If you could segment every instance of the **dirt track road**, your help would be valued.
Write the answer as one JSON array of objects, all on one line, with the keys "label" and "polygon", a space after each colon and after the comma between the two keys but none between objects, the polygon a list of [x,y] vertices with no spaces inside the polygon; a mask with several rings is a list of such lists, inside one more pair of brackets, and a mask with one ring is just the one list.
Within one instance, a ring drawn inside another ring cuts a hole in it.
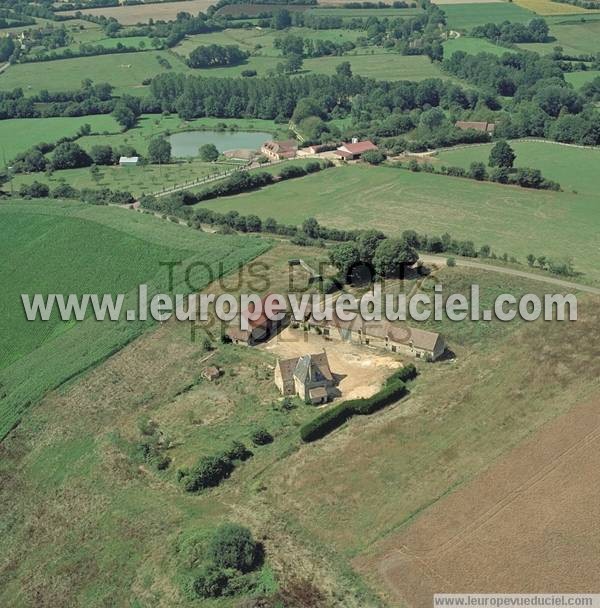
[{"label": "dirt track road", "polygon": [[[600,295],[600,288],[593,287],[572,282],[556,278],[518,270],[510,268],[502,267],[455,258],[457,266],[472,268],[504,274],[542,282],[558,286],[571,291],[579,291],[596,295]],[[446,265],[446,258],[438,256],[428,255],[421,255],[420,258],[424,263],[429,264]]]}]

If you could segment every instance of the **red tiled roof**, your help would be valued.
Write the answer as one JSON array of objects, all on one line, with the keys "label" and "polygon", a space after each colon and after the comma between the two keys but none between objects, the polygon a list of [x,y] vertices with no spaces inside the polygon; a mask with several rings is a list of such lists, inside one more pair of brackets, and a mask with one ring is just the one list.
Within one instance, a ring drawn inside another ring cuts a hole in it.
[{"label": "red tiled roof", "polygon": [[[337,149],[340,151],[346,151],[352,154],[361,154],[367,151],[372,150],[378,150],[377,146],[370,141],[366,140],[355,143],[345,143]],[[340,150],[343,148],[345,150]]]}]

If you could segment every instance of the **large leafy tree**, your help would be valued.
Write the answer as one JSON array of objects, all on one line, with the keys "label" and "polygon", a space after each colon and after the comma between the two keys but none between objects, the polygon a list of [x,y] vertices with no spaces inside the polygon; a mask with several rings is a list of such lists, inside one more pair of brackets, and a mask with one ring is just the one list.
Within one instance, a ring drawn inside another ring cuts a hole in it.
[{"label": "large leafy tree", "polygon": [[373,258],[373,265],[376,273],[381,277],[391,277],[402,276],[405,267],[413,265],[418,259],[418,255],[415,249],[406,241],[402,239],[394,239],[388,238],[381,242],[378,247]]},{"label": "large leafy tree", "polygon": [[513,149],[506,141],[502,140],[497,142],[492,149],[489,156],[489,166],[494,167],[512,168],[516,157],[516,155]]},{"label": "large leafy tree", "polygon": [[148,146],[148,158],[151,163],[168,163],[171,159],[171,144],[165,139],[161,137],[156,137],[151,140]]}]

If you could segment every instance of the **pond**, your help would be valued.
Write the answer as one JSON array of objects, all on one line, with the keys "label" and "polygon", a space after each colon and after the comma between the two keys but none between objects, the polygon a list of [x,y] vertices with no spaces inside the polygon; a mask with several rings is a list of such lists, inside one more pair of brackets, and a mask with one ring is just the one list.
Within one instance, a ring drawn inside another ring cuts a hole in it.
[{"label": "pond", "polygon": [[220,153],[232,150],[243,149],[259,150],[262,144],[272,139],[272,135],[266,132],[224,131],[219,132],[218,131],[189,131],[172,134],[169,138],[172,148],[172,155],[179,158],[186,157],[196,157],[200,146],[204,144],[210,143],[214,144]]}]

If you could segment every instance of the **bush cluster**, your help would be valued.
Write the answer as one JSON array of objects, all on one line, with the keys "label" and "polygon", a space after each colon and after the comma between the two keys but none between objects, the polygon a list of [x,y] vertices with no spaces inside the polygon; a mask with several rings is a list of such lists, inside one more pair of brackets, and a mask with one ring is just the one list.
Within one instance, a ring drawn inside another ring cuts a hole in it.
[{"label": "bush cluster", "polygon": [[236,441],[228,449],[214,455],[201,457],[197,464],[193,468],[178,469],[178,480],[183,484],[184,488],[187,492],[197,492],[212,487],[216,487],[225,479],[229,477],[235,468],[236,464],[246,460],[254,455],[242,443]]}]

